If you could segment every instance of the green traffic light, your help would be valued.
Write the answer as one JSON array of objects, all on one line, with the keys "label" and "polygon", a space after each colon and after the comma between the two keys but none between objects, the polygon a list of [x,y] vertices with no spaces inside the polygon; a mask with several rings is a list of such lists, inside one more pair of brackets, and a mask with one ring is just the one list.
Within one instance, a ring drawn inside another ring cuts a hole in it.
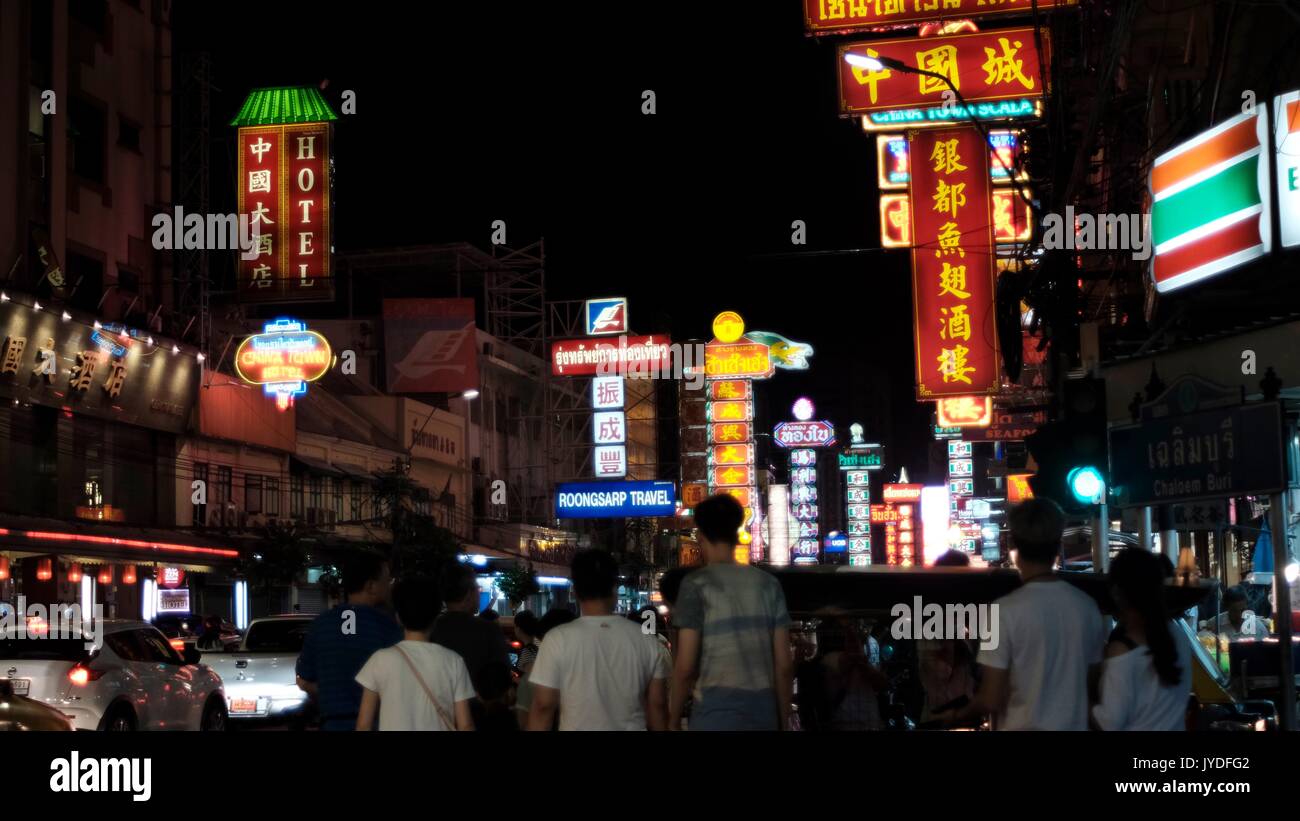
[{"label": "green traffic light", "polygon": [[1105,481],[1101,473],[1095,466],[1082,466],[1075,468],[1068,473],[1067,480],[1070,490],[1077,501],[1084,504],[1096,504],[1101,501],[1106,489]]}]

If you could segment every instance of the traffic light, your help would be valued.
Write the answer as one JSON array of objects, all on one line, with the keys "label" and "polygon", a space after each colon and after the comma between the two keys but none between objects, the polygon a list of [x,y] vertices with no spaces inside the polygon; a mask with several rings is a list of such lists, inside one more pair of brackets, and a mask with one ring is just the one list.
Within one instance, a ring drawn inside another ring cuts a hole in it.
[{"label": "traffic light", "polygon": [[1108,470],[1105,383],[1102,379],[1087,378],[1067,381],[1063,388],[1061,420],[1047,424],[1026,439],[1026,444],[1039,470],[1029,481],[1035,497],[1053,499],[1067,512],[1080,513],[1104,499],[1108,482]]}]

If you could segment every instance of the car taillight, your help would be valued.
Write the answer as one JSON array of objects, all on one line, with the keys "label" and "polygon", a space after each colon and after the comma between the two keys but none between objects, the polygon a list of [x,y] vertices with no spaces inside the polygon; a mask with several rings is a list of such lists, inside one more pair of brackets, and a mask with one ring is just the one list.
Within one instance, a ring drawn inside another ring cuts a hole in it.
[{"label": "car taillight", "polygon": [[517,641],[512,641],[511,646],[515,649],[519,649],[523,646],[521,642]]},{"label": "car taillight", "polygon": [[179,638],[174,638],[169,640],[170,647],[179,652],[183,652],[185,648],[184,640]]},{"label": "car taillight", "polygon": [[79,664],[73,666],[68,672],[69,681],[76,686],[86,686],[90,681],[95,681],[104,675],[104,671],[100,670],[92,670]]}]

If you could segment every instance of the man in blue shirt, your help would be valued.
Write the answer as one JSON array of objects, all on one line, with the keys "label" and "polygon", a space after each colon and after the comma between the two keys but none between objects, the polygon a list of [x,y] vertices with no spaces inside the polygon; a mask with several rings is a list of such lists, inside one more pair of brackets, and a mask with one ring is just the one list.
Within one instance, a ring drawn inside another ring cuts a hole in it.
[{"label": "man in blue shirt", "polygon": [[378,608],[389,601],[393,581],[387,561],[378,555],[365,553],[349,561],[343,571],[343,583],[346,601],[319,616],[310,627],[297,662],[297,685],[316,700],[321,717],[321,730],[354,730],[363,692],[355,677],[374,651],[396,645],[403,637],[403,632],[392,616]]}]

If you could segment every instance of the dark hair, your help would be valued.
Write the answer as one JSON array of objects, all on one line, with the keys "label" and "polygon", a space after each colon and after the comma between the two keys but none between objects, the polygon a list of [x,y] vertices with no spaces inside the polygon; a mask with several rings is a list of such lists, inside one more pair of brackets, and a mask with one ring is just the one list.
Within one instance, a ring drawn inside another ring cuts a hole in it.
[{"label": "dark hair", "polygon": [[717,494],[702,501],[694,509],[693,515],[697,529],[711,542],[734,547],[738,543],[739,529],[744,522],[744,508],[733,496],[726,494]]},{"label": "dark hair", "polygon": [[685,577],[695,569],[694,567],[676,567],[665,572],[659,580],[659,590],[663,597],[665,602],[671,606],[675,604]]},{"label": "dark hair", "polygon": [[1012,540],[1019,556],[1033,562],[1050,564],[1059,556],[1065,518],[1063,512],[1057,503],[1047,498],[1034,498],[1018,504],[1009,511],[1007,518]]},{"label": "dark hair", "polygon": [[482,700],[494,700],[504,696],[513,682],[509,666],[501,661],[493,661],[482,664],[472,682],[476,692]]},{"label": "dark hair", "polygon": [[579,601],[607,598],[613,596],[618,576],[618,566],[612,555],[604,550],[593,548],[577,552],[572,562],[571,568],[574,592]]},{"label": "dark hair", "polygon": [[1164,599],[1164,570],[1157,556],[1152,552],[1139,548],[1125,548],[1112,561],[1109,573],[1109,581],[1121,600],[1123,605],[1136,611],[1140,618],[1157,674],[1164,686],[1174,686],[1180,681],[1181,670],[1177,663],[1177,654]]},{"label": "dark hair", "polygon": [[1225,606],[1240,603],[1247,603],[1249,598],[1244,588],[1239,585],[1235,585],[1224,591],[1222,600]]},{"label": "dark hair", "polygon": [[570,610],[563,608],[553,608],[543,615],[538,624],[538,639],[542,638],[553,629],[567,623],[574,621],[576,617]]},{"label": "dark hair", "polygon": [[522,632],[530,637],[537,637],[539,628],[539,619],[530,611],[524,610],[514,616],[514,626],[517,632]]},{"label": "dark hair", "polygon": [[443,569],[439,582],[439,592],[444,602],[450,603],[463,601],[472,591],[477,589],[477,578],[473,569],[459,562],[449,562]]},{"label": "dark hair", "polygon": [[934,560],[933,566],[962,567],[970,566],[970,557],[963,551],[949,549]]},{"label": "dark hair", "polygon": [[344,594],[351,595],[361,592],[365,587],[367,583],[379,579],[388,563],[384,556],[367,551],[358,553],[345,560],[342,572],[342,579]]},{"label": "dark hair", "polygon": [[490,606],[485,608],[479,613],[479,617],[487,621],[495,621],[499,619],[499,615],[496,610],[492,609]]},{"label": "dark hair", "polygon": [[413,631],[427,631],[442,608],[435,582],[431,578],[418,576],[401,579],[395,586],[393,593],[393,603],[399,619],[405,629]]},{"label": "dark hair", "polygon": [[1174,578],[1175,574],[1175,566],[1169,557],[1165,553],[1160,553],[1159,558],[1162,566],[1162,570],[1165,578],[1170,579]]}]

